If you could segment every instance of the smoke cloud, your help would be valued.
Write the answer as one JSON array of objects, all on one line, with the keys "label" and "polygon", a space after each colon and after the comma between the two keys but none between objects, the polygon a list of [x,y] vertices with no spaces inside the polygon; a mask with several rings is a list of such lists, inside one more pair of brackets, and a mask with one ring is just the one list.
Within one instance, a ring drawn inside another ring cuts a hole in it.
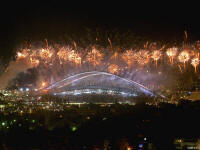
[{"label": "smoke cloud", "polygon": [[9,64],[9,65],[4,72],[0,77],[0,89],[5,89],[9,81],[10,81],[16,77],[18,73],[23,72],[24,72],[28,69],[33,67],[32,66],[28,60],[26,59],[22,59],[24,60],[16,61],[11,61]]}]

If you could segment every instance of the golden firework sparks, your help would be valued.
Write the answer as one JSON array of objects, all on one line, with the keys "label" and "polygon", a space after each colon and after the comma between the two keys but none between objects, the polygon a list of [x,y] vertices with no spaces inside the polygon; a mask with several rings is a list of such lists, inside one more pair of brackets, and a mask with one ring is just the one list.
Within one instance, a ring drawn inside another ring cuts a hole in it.
[{"label": "golden firework sparks", "polygon": [[42,49],[39,51],[39,55],[41,58],[42,59],[46,62],[44,63],[49,63],[47,62],[51,61],[51,59],[53,55],[53,51],[49,49]]},{"label": "golden firework sparks", "polygon": [[103,54],[99,52],[96,48],[93,48],[92,51],[88,52],[87,56],[86,57],[87,61],[93,64],[94,68],[95,67],[101,63],[103,56]]},{"label": "golden firework sparks", "polygon": [[74,62],[76,55],[75,51],[73,50],[69,51],[68,52],[68,58],[67,56],[68,60],[69,61]]},{"label": "golden firework sparks", "polygon": [[42,81],[41,86],[41,88],[43,88],[48,84],[44,81]]},{"label": "golden firework sparks", "polygon": [[195,74],[197,70],[197,66],[199,65],[199,59],[200,58],[196,57],[191,60],[191,64],[194,68],[195,70]]},{"label": "golden firework sparks", "polygon": [[24,56],[21,52],[17,52],[17,57],[18,59],[23,58],[24,58]]},{"label": "golden firework sparks", "polygon": [[134,59],[139,65],[143,66],[149,63],[150,55],[149,51],[145,50],[142,50],[138,51],[136,54],[135,52]]},{"label": "golden firework sparks", "polygon": [[128,50],[122,55],[122,59],[127,63],[129,68],[131,67],[129,66],[131,66],[133,62],[134,54],[132,50]]},{"label": "golden firework sparks", "polygon": [[57,53],[58,58],[60,62],[60,64],[62,64],[64,60],[65,63],[68,59],[68,53],[66,49],[64,48],[62,48],[60,49],[59,50]]},{"label": "golden firework sparks", "polygon": [[21,52],[17,52],[17,60],[25,58],[29,56],[29,51],[31,50],[27,49],[23,49]]},{"label": "golden firework sparks", "polygon": [[111,50],[114,49],[112,47],[112,43],[110,39],[109,38],[108,36],[108,40]]},{"label": "golden firework sparks", "polygon": [[49,40],[45,39],[46,45],[47,50],[48,48],[48,41]]},{"label": "golden firework sparks", "polygon": [[161,51],[157,50],[154,50],[151,57],[154,58],[152,59],[156,62],[156,66],[157,68],[157,63],[159,59],[160,59],[162,55]]},{"label": "golden firework sparks", "polygon": [[179,48],[173,47],[168,49],[167,49],[166,53],[170,60],[170,63],[173,64],[173,60],[176,55],[177,55],[178,49]]},{"label": "golden firework sparks", "polygon": [[114,52],[114,53],[111,57],[111,59],[114,59],[115,63],[116,63],[119,57],[119,53],[118,52]]},{"label": "golden firework sparks", "polygon": [[75,49],[77,49],[77,45],[75,41],[73,43]]},{"label": "golden firework sparks", "polygon": [[183,51],[179,54],[178,58],[181,63],[184,63],[184,70],[185,68],[185,64],[190,58],[190,56],[188,52],[187,51]]},{"label": "golden firework sparks", "polygon": [[188,36],[187,31],[184,31],[185,37],[186,42],[188,38]]},{"label": "golden firework sparks", "polygon": [[81,65],[81,62],[82,58],[77,54],[74,60],[74,61],[76,65]]},{"label": "golden firework sparks", "polygon": [[37,59],[30,57],[30,61],[32,66],[37,67],[39,65],[40,61]]},{"label": "golden firework sparks", "polygon": [[148,46],[148,40],[144,45],[145,50]]},{"label": "golden firework sparks", "polygon": [[69,60],[67,61],[72,62],[76,64],[77,65],[81,65],[81,60],[82,60],[80,56],[80,54],[76,53],[75,50],[72,50],[68,49],[66,53],[63,53],[65,54],[61,57],[64,57],[64,60]]},{"label": "golden firework sparks", "polygon": [[182,69],[180,65],[178,65],[180,72],[183,73]]},{"label": "golden firework sparks", "polygon": [[118,65],[114,64],[113,64],[108,67],[108,71],[113,74],[117,74],[119,70],[119,69]]}]

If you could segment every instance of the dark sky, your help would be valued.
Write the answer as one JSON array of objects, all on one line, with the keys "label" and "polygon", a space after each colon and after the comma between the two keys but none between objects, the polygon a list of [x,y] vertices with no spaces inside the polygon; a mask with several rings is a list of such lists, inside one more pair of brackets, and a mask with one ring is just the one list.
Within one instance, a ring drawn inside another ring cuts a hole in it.
[{"label": "dark sky", "polygon": [[5,7],[1,10],[1,14],[3,17],[3,22],[9,31],[17,32],[17,33],[21,32],[21,35],[30,33],[32,32],[36,34],[43,32],[47,32],[50,34],[57,31],[59,32],[63,30],[64,31],[66,27],[72,27],[77,28],[80,26],[99,26],[103,25],[125,29],[128,28],[135,29],[142,32],[157,32],[164,33],[180,31],[186,29],[190,32],[196,32],[196,34],[200,31],[199,26],[200,25],[199,16],[198,5],[194,3],[192,5],[188,2],[183,2],[178,4],[166,2],[163,1],[159,3],[155,2],[148,2],[142,1],[140,4],[136,3],[117,2],[113,2],[93,1],[93,3],[87,3],[84,0],[81,4],[79,1],[74,1],[72,4],[72,1],[66,1],[65,3],[53,2],[43,3],[35,1],[30,1],[26,3],[10,4],[0,7]]},{"label": "dark sky", "polygon": [[128,3],[124,1],[116,2],[93,1],[93,3],[89,3],[85,1],[80,2],[78,1],[65,1],[65,3],[55,2],[42,3],[35,1],[27,1],[27,3],[19,3],[15,4],[11,2],[9,4],[1,5],[0,13],[1,17],[1,30],[0,28],[1,46],[6,46],[19,38],[28,38],[32,36],[37,37],[37,35],[44,37],[58,36],[67,30],[74,32],[79,32],[80,28],[84,26],[88,27],[105,26],[109,28],[119,28],[119,30],[124,30],[129,29],[149,35],[161,37],[170,36],[177,34],[182,36],[184,30],[187,30],[189,35],[200,39],[200,12],[197,4],[186,2],[178,3],[161,1],[160,3],[149,1],[150,2],[141,1],[140,4],[136,3]]}]

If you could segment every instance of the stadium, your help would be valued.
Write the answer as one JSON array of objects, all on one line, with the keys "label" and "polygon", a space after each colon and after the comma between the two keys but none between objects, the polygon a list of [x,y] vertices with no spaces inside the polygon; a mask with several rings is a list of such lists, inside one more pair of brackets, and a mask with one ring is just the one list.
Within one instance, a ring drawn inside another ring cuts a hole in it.
[{"label": "stadium", "polygon": [[102,95],[100,94],[114,95],[118,95],[124,97],[135,97],[143,95],[150,96],[157,96],[151,90],[144,86],[134,81],[124,78],[117,76],[117,75],[105,72],[93,71],[89,72],[85,72],[74,75],[64,78],[64,79],[54,83],[49,86],[44,88],[45,89],[41,89],[41,92],[46,91],[50,94],[61,96],[74,95],[91,94],[95,94]]}]

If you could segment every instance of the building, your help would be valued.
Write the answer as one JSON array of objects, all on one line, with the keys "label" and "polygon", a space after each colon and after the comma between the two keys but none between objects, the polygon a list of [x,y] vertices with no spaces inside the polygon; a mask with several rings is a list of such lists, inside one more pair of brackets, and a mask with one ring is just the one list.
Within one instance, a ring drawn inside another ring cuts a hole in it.
[{"label": "building", "polygon": [[200,150],[200,139],[186,139],[178,138],[180,139],[175,139],[174,144],[176,149],[179,150]]}]

